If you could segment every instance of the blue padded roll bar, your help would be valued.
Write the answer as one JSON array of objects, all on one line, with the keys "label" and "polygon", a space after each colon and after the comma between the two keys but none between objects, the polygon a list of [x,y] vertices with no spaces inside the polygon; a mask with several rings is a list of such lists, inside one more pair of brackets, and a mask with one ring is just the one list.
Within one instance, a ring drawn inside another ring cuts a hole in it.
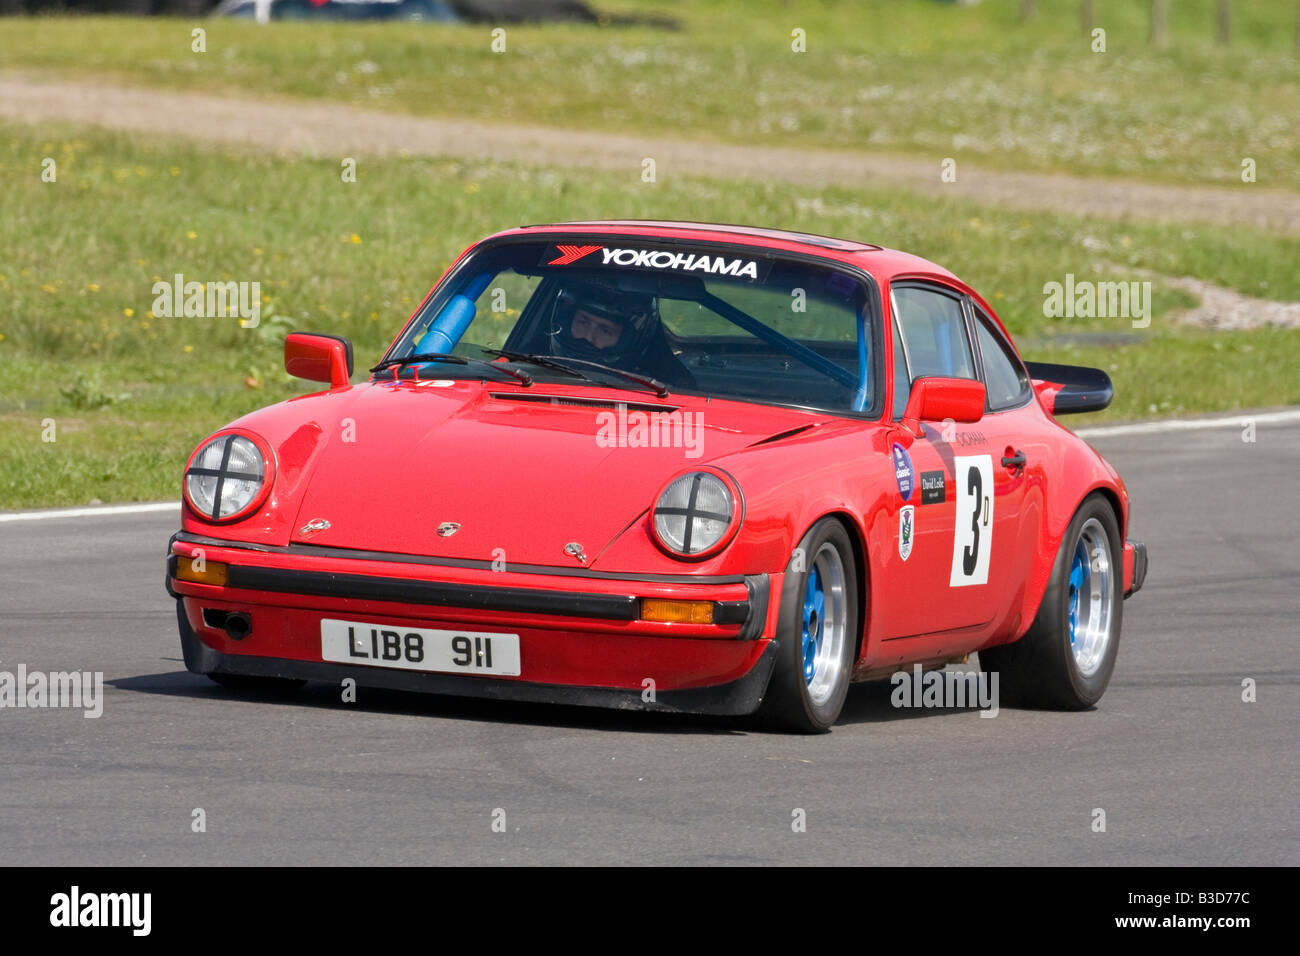
[{"label": "blue padded roll bar", "polygon": [[411,351],[413,355],[451,352],[476,316],[475,300],[482,294],[495,274],[490,272],[481,275],[472,280],[462,292],[452,296],[429,326],[428,330]]}]

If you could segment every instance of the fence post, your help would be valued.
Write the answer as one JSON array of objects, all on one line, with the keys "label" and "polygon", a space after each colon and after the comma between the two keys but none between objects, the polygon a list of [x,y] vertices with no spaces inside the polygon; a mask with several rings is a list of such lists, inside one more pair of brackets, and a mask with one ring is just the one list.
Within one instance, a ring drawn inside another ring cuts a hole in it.
[{"label": "fence post", "polygon": [[1218,41],[1225,45],[1230,44],[1232,35],[1232,0],[1219,0],[1217,9],[1218,15]]}]

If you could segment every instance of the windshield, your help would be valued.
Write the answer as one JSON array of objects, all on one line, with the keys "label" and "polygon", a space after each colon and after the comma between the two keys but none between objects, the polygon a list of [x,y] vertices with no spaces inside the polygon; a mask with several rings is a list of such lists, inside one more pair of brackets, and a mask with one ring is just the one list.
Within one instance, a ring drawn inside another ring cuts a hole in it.
[{"label": "windshield", "polygon": [[848,412],[869,410],[876,404],[876,374],[868,291],[862,281],[832,266],[781,257],[769,250],[702,243],[678,244],[636,237],[503,243],[473,252],[422,309],[385,361],[449,352],[475,362],[406,363],[376,371],[376,378],[421,377],[453,378],[483,375],[482,360],[508,364],[540,382],[573,382],[636,390],[662,385],[662,390]]}]

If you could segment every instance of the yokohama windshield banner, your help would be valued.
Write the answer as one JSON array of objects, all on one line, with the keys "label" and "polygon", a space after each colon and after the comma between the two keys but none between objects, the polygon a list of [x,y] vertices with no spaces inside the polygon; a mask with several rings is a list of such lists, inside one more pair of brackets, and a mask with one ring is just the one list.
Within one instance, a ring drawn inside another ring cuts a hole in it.
[{"label": "yokohama windshield banner", "polygon": [[640,244],[623,246],[612,244],[558,244],[545,247],[540,264],[548,266],[575,266],[587,268],[629,268],[727,277],[755,282],[763,281],[770,269],[770,262],[707,249],[665,249],[647,248]]}]

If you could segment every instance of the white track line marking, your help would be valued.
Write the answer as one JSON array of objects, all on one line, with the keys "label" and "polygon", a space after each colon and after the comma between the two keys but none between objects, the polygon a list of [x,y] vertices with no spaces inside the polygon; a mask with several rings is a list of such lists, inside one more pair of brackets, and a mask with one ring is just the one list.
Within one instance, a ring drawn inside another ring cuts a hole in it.
[{"label": "white track line marking", "polygon": [[1084,438],[1147,434],[1216,428],[1241,427],[1250,422],[1260,425],[1274,423],[1300,422],[1300,409],[1254,415],[1246,414],[1226,417],[1199,419],[1177,419],[1112,426],[1103,426],[1078,429],[1075,434]]},{"label": "white track line marking", "polygon": [[63,518],[105,516],[175,511],[180,511],[180,503],[177,501],[77,508],[56,509],[24,512],[0,513],[0,522],[25,521]]}]

